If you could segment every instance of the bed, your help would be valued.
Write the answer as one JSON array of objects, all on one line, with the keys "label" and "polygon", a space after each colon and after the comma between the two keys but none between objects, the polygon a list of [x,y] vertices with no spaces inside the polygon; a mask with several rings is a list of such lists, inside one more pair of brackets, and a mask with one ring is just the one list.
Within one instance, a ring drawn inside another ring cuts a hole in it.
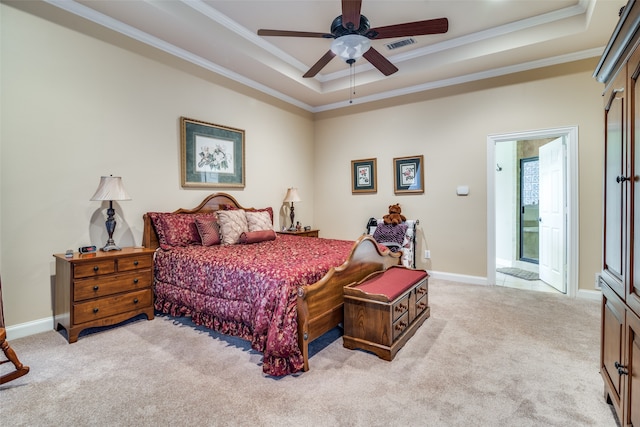
[{"label": "bed", "polygon": [[[263,354],[263,373],[273,376],[281,376],[309,369],[309,343],[340,324],[343,319],[343,287],[372,273],[400,263],[400,256],[384,248],[369,236],[363,235],[356,241],[301,237],[276,234],[271,230],[272,237],[249,244],[209,244],[207,236],[203,234],[199,243],[194,235],[186,239],[181,235],[169,245],[164,225],[157,228],[159,213],[149,212],[144,215],[143,246],[155,249],[154,278],[155,310],[173,316],[190,316],[193,322],[225,334],[236,336],[250,341],[252,347]],[[193,235],[193,221],[198,221],[198,225],[212,217],[218,222],[230,212],[245,212],[248,218],[254,212],[268,211],[273,223],[273,214],[270,209],[256,209],[243,207],[230,194],[216,193],[207,197],[194,209],[180,209],[161,216],[188,225]]]}]

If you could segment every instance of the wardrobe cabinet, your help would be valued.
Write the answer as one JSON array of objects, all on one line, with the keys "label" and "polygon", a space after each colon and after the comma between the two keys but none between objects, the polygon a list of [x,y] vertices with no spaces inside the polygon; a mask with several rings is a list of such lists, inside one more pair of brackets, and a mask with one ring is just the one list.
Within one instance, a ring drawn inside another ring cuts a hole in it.
[{"label": "wardrobe cabinet", "polygon": [[640,231],[640,104],[640,48],[640,4],[632,0],[621,10],[619,21],[594,73],[594,77],[605,85],[603,96],[605,129],[603,152],[604,156],[603,245],[600,281],[602,292],[602,304],[600,369],[604,384],[604,396],[613,406],[622,426],[640,426],[640,238],[634,239],[635,230]]}]

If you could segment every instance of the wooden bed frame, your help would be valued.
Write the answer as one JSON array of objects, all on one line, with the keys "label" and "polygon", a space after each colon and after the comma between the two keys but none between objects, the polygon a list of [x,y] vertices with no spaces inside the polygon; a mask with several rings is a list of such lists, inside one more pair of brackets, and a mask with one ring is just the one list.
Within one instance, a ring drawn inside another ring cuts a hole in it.
[{"label": "wooden bed frame", "polygon": [[[342,265],[330,269],[324,277],[314,284],[298,287],[297,309],[298,319],[298,343],[304,359],[304,372],[309,370],[308,356],[308,344],[343,322],[343,286],[358,281],[376,271],[385,270],[391,266],[401,264],[401,258],[399,253],[393,253],[387,250],[381,251],[378,245],[372,237],[367,235],[362,235],[355,243],[348,258]],[[231,195],[224,193],[214,193],[206,198],[196,207],[192,209],[178,209],[172,213],[191,214],[213,212],[223,209],[226,204],[242,209],[252,209],[242,207]],[[143,246],[155,249],[159,247],[159,240],[150,218],[147,214],[144,215]]]}]

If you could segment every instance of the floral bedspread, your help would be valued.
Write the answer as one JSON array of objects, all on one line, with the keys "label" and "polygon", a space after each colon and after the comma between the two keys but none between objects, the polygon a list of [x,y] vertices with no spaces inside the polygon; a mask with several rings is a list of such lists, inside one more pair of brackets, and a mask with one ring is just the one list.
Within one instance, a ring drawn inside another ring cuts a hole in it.
[{"label": "floral bedspread", "polygon": [[225,334],[237,336],[250,341],[252,348],[263,353],[263,370],[267,375],[280,376],[300,371],[303,367],[303,358],[297,342],[297,286],[314,283],[323,277],[331,267],[341,265],[347,258],[355,242],[351,241],[279,235],[275,240],[246,245],[206,246],[189,246],[157,251],[155,261],[155,310],[175,316],[191,316],[194,322]]}]

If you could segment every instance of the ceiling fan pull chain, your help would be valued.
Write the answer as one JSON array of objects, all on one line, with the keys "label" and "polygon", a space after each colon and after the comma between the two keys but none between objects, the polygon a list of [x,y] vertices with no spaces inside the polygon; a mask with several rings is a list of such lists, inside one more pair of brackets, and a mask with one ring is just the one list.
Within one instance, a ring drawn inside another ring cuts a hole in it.
[{"label": "ceiling fan pull chain", "polygon": [[353,67],[353,62],[349,62],[350,71],[350,78],[349,99],[349,103],[352,104],[353,100],[353,95],[355,95],[355,71]]}]

